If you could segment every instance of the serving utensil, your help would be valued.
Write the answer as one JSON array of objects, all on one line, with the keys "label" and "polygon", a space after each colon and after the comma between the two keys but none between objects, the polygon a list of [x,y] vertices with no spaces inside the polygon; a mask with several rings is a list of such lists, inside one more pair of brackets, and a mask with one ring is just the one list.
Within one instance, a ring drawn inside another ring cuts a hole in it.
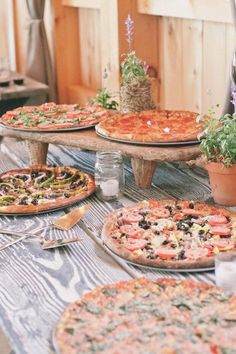
[{"label": "serving utensil", "polygon": [[41,239],[40,243],[41,247],[43,250],[55,248],[67,245],[71,243],[77,242],[82,240],[83,239],[77,236],[73,236],[73,237],[68,239],[66,238],[60,238],[52,240],[47,240],[44,238]]},{"label": "serving utensil", "polygon": [[[91,205],[87,204],[83,206],[73,210],[69,213],[52,221],[52,223],[46,226],[37,229],[32,232],[22,232],[14,231],[10,230],[0,229],[0,233],[9,235],[14,236],[18,236],[20,237],[5,244],[0,247],[0,251],[5,249],[21,241],[30,237],[37,238],[37,233],[48,227],[53,226],[61,230],[66,231],[70,230],[80,220],[90,207]],[[47,240],[41,236],[40,240],[42,249],[54,248],[57,247],[81,240],[80,238],[76,237],[69,239],[65,239],[63,238],[55,240]]]},{"label": "serving utensil", "polygon": [[0,251],[1,251],[21,241],[28,237],[28,235],[24,235],[12,241],[7,243],[4,245],[0,246]]}]

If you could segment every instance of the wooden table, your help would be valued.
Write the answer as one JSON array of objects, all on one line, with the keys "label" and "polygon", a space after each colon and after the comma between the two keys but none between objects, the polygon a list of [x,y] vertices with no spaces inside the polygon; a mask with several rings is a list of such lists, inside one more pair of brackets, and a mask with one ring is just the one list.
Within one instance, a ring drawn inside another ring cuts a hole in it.
[{"label": "wooden table", "polygon": [[[151,279],[166,276],[180,278],[190,277],[197,280],[214,283],[214,272],[198,273],[173,273],[131,266],[124,261],[107,253],[101,246],[100,235],[104,216],[111,211],[123,205],[127,206],[137,201],[149,198],[180,198],[206,200],[211,196],[206,171],[198,167],[190,168],[184,163],[177,162],[173,163],[167,162],[162,163],[154,175],[151,189],[140,189],[135,185],[131,168],[128,160],[125,165],[126,179],[126,186],[123,198],[117,202],[109,203],[99,201],[95,195],[91,196],[87,201],[79,204],[90,202],[92,207],[82,220],[67,235],[80,235],[84,241],[69,246],[44,252],[36,242],[22,242],[0,252],[0,323],[16,354],[42,354],[55,353],[51,347],[51,340],[53,329],[65,306],[76,299],[84,293],[102,284],[114,282],[134,277],[145,276]],[[52,164],[69,164],[78,166],[93,174],[95,161],[95,154],[91,152],[82,152],[75,148],[60,147],[53,145],[49,147],[48,162]],[[19,231],[32,231],[39,227],[47,225],[55,218],[64,213],[64,211],[29,217],[10,217],[0,216],[0,228],[6,228]],[[0,167],[2,171],[26,165],[28,156],[24,143],[4,138],[0,159]],[[66,234],[62,231],[49,229],[43,233],[52,239]],[[9,240],[9,236],[0,235],[0,244]]]},{"label": "wooden table", "polygon": [[167,161],[190,160],[196,158],[200,153],[198,145],[193,145],[169,147],[144,146],[129,144],[119,143],[104,139],[96,135],[95,131],[93,129],[62,133],[37,133],[28,132],[0,127],[0,135],[24,139],[29,141],[28,145],[31,159],[31,163],[45,163],[47,158],[48,145],[50,144],[74,147],[87,150],[98,151],[115,151],[120,150],[123,156],[131,158],[131,162],[136,183],[140,188],[150,187],[156,167],[158,162]]},{"label": "wooden table", "polygon": [[[38,105],[44,103],[47,99],[47,94],[49,90],[48,86],[44,84],[30,78],[25,77],[24,81],[24,85],[15,85],[12,81],[8,87],[0,87],[0,116],[7,111],[23,105]],[[14,75],[12,73],[12,78]]]}]

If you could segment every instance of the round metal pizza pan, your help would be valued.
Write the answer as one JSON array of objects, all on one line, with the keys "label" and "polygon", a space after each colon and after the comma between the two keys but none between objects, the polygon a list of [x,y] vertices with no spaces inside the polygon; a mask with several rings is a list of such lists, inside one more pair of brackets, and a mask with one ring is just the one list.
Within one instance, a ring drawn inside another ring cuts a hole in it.
[{"label": "round metal pizza pan", "polygon": [[103,134],[98,131],[97,127],[95,127],[95,132],[96,130],[97,135],[108,140],[117,142],[135,145],[152,146],[167,147],[176,146],[195,145],[200,143],[200,141],[198,140],[185,141],[169,142],[145,142],[133,141],[122,139],[115,138],[107,136]]},{"label": "round metal pizza pan", "polygon": [[52,335],[52,345],[54,350],[56,354],[61,354],[61,352],[58,345],[55,334],[55,330],[53,330]]},{"label": "round metal pizza pan", "polygon": [[171,268],[163,268],[155,266],[149,265],[145,265],[137,262],[133,262],[121,256],[116,253],[109,247],[105,244],[102,245],[105,247],[117,257],[118,257],[130,264],[136,266],[141,267],[148,270],[157,270],[169,272],[187,273],[189,272],[193,273],[194,272],[201,272],[212,271],[216,268],[213,266],[214,267],[196,268],[177,268],[179,269]]},{"label": "round metal pizza pan", "polygon": [[[0,216],[31,216],[36,215],[45,214],[49,213],[54,212],[65,209],[76,204],[80,202],[85,199],[81,199],[81,200],[76,201],[73,203],[68,203],[67,205],[56,207],[50,209],[38,211],[27,213],[4,213],[0,211]],[[89,194],[88,198],[90,196]]]},{"label": "round metal pizza pan", "polygon": [[74,204],[71,204],[67,206],[59,207],[50,209],[43,211],[45,210],[38,211],[40,212],[23,213],[4,213],[0,211],[0,216],[31,216],[35,215],[44,214],[57,211],[64,209]]},{"label": "round metal pizza pan", "polygon": [[94,128],[96,124],[86,126],[66,128],[62,129],[46,129],[48,130],[42,129],[30,129],[18,128],[9,126],[2,123],[0,123],[0,126],[5,128],[14,130],[19,131],[35,133],[54,133],[61,132],[74,131],[87,129],[92,128]]}]

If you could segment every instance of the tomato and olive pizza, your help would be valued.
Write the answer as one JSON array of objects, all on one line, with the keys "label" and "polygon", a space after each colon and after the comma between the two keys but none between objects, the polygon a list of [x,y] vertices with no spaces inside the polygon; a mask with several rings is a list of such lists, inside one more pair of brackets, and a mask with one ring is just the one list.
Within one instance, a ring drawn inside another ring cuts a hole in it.
[{"label": "tomato and olive pizza", "polygon": [[149,265],[164,268],[185,269],[214,267],[214,256],[220,252],[236,249],[236,215],[224,209],[219,209],[203,203],[192,201],[154,200],[140,202],[131,207],[119,209],[107,216],[105,222],[102,232],[102,238],[104,243],[117,254],[130,261],[139,264]]},{"label": "tomato and olive pizza", "polygon": [[28,168],[11,170],[0,174],[0,214],[20,214],[35,213],[64,207],[75,203],[87,197],[93,193],[95,189],[95,184],[93,178],[88,174],[78,169],[68,166],[60,166],[54,167],[43,165],[34,165]]},{"label": "tomato and olive pizza", "polygon": [[180,353],[197,354],[201,353],[208,354],[236,354],[236,296],[224,293],[223,290],[214,286],[190,280],[161,279],[153,281],[142,278],[129,281],[123,281],[116,284],[108,285],[98,288],[84,295],[77,301],[67,307],[58,323],[55,333],[55,344],[61,354],[87,354],[91,353],[112,354],[176,354]]},{"label": "tomato and olive pizza", "polygon": [[64,104],[46,103],[39,106],[29,106],[19,107],[11,111],[6,112],[1,118],[1,123],[8,127],[20,129],[24,130],[41,131],[61,130],[75,128],[84,128],[93,126],[102,120],[109,117],[109,113],[106,109],[96,106],[89,106],[81,107],[76,104],[72,105]]},{"label": "tomato and olive pizza", "polygon": [[99,123],[96,128],[97,133],[108,138],[137,143],[169,143],[195,141],[199,133],[203,131],[203,122],[196,123],[197,113],[187,111],[155,110],[151,111],[145,111],[137,113],[133,113],[117,114]]}]

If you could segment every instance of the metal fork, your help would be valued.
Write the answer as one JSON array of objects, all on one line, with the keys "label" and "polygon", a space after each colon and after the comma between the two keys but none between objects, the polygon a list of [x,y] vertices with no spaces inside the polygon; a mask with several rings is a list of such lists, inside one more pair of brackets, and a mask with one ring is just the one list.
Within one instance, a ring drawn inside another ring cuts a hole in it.
[{"label": "metal fork", "polygon": [[[38,232],[43,230],[49,227],[53,226],[61,230],[63,230],[67,231],[70,229],[80,220],[90,207],[89,203],[79,208],[77,208],[73,210],[69,213],[52,221],[50,224],[34,230],[34,232],[20,232],[2,229],[0,229],[0,233],[15,236],[20,236],[20,237],[10,242],[9,242],[4,245],[0,246],[0,251],[14,244],[30,237],[36,238],[40,238],[37,235]],[[42,236],[41,239],[43,239]]]}]

